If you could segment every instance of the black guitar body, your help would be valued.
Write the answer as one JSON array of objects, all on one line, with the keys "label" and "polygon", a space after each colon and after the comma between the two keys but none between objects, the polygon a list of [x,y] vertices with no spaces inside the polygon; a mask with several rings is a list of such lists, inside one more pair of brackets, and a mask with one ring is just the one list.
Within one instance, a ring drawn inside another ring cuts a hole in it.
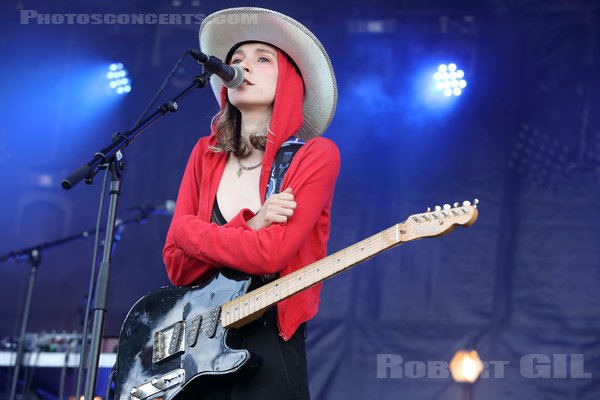
[{"label": "black guitar body", "polygon": [[202,399],[202,390],[216,380],[233,379],[256,371],[262,364],[261,358],[245,349],[231,349],[226,342],[228,329],[224,329],[220,322],[220,305],[244,294],[249,290],[251,279],[247,275],[224,269],[203,285],[194,287],[166,287],[153,291],[138,301],[130,311],[121,329],[117,356],[115,382],[116,386],[115,398],[119,400],[151,399],[160,397],[165,400]]}]

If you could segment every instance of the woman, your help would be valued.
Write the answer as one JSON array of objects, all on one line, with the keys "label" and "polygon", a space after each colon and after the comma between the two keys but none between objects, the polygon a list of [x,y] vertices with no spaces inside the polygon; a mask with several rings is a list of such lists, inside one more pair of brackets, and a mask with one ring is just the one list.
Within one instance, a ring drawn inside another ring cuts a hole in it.
[{"label": "woman", "polygon": [[[207,16],[200,29],[201,50],[244,69],[245,84],[235,89],[226,89],[217,77],[212,76],[211,85],[221,109],[213,121],[211,134],[200,139],[193,150],[184,173],[172,222],[168,233],[163,255],[169,277],[173,285],[189,285],[202,283],[215,274],[219,268],[227,267],[253,276],[253,285],[260,285],[277,275],[281,277],[324,257],[329,233],[329,218],[335,183],[339,170],[339,151],[332,141],[320,137],[332,120],[337,101],[337,89],[330,61],[318,39],[297,21],[274,11],[256,8],[225,9]],[[263,358],[262,368],[249,380],[213,387],[202,394],[204,398],[263,399],[307,399],[309,395],[304,340],[305,323],[317,313],[321,285],[316,285],[280,302],[256,321],[228,334],[228,342],[249,349]],[[274,159],[279,150],[291,142],[305,142],[296,153],[282,181],[279,193],[271,193],[276,177],[271,176]]]}]

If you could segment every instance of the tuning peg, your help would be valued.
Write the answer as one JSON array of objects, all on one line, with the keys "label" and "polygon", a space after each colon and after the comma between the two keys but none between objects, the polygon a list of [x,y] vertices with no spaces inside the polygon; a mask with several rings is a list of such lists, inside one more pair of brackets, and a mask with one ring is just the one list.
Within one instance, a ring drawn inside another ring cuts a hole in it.
[{"label": "tuning peg", "polygon": [[457,202],[456,202],[453,204],[454,208],[458,208],[460,204]]},{"label": "tuning peg", "polygon": [[479,201],[478,199],[474,199],[473,204],[476,205],[480,202]]},{"label": "tuning peg", "polygon": [[435,206],[435,211],[441,211],[442,208],[438,205]]},{"label": "tuning peg", "polygon": [[463,201],[463,207],[467,207],[472,205],[471,204],[469,201]]},{"label": "tuning peg", "polygon": [[443,207],[444,210],[447,210],[451,209],[451,206],[448,204],[444,204]]},{"label": "tuning peg", "polygon": [[429,207],[428,206],[426,211],[427,213],[431,212],[431,208]]}]

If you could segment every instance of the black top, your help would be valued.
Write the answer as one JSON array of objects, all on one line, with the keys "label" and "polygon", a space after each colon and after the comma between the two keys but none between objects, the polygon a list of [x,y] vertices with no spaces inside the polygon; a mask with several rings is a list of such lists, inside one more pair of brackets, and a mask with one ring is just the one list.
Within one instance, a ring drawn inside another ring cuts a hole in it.
[{"label": "black top", "polygon": [[211,221],[217,224],[218,225],[224,225],[228,222],[223,216],[220,210],[216,196],[215,195],[215,199],[211,216]]},{"label": "black top", "polygon": [[[215,195],[215,199],[211,216],[211,221],[219,225],[224,225],[228,222],[223,216],[220,210],[216,196]],[[252,290],[264,284],[273,280],[278,274],[270,274],[268,275],[264,275],[257,277],[260,279],[253,279],[252,284],[250,288]]]}]

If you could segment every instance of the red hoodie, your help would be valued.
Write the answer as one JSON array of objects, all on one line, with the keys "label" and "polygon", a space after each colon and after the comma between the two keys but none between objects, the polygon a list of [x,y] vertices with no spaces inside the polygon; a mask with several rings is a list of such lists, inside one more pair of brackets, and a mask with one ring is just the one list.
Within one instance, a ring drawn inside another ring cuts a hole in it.
[{"label": "red hoodie", "polygon": [[[277,272],[284,276],[326,256],[326,248],[330,227],[330,211],[334,189],[340,165],[339,150],[333,141],[320,137],[307,141],[296,154],[282,182],[281,191],[291,186],[297,206],[294,215],[284,224],[273,224],[266,228],[254,231],[246,223],[256,215],[250,209],[243,209],[230,221],[222,226],[209,222],[219,183],[229,154],[210,151],[208,146],[217,144],[217,139],[213,130],[210,136],[201,138],[195,146],[190,157],[180,186],[176,207],[163,252],[163,257],[170,281],[175,285],[192,285],[205,281],[224,266],[253,275],[263,275]],[[279,147],[302,126],[303,83],[300,77],[282,52],[278,51],[278,78],[270,130],[262,164],[260,180],[260,198],[264,199],[273,161]],[[284,340],[289,340],[300,324],[312,318],[317,313],[321,283],[278,303],[278,323],[280,334]]]}]

